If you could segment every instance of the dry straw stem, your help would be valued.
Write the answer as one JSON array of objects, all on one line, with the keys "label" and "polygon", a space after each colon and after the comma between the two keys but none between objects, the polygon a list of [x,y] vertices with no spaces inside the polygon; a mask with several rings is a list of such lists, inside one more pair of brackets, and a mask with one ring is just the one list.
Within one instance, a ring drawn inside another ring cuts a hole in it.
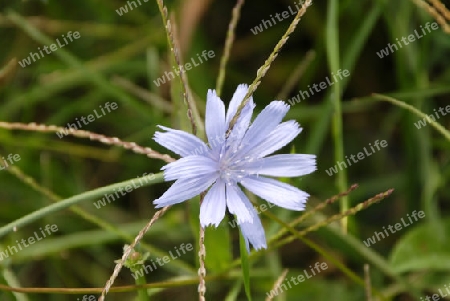
[{"label": "dry straw stem", "polygon": [[[341,219],[347,216],[356,214],[358,212],[382,200],[391,194],[395,189],[390,189],[382,193],[378,194],[371,198],[361,203],[350,209],[339,214],[333,216],[321,222],[311,226],[302,231],[298,232],[298,236],[303,236],[310,232],[314,231],[333,222]],[[284,245],[296,239],[296,235],[292,235],[277,242],[274,246],[279,246]],[[289,225],[290,228],[294,227]],[[270,240],[273,241],[273,239]]]},{"label": "dry straw stem", "polygon": [[[70,135],[80,138],[87,138],[93,141],[97,141],[109,145],[119,146],[132,151],[139,154],[143,154],[150,158],[160,159],[164,161],[169,163],[176,160],[166,154],[162,154],[148,147],[144,147],[140,146],[133,142],[129,142],[123,141],[116,137],[109,137],[91,132],[83,130],[75,130],[71,128],[68,131]],[[13,130],[21,130],[41,132],[54,132],[67,131],[67,129],[60,127],[52,125],[47,125],[32,123],[27,124],[21,123],[15,123],[1,122],[0,120],[0,128],[3,128]]]},{"label": "dry straw stem", "polygon": [[[70,134],[80,138],[88,138],[92,140],[99,141],[106,144],[120,146],[141,154],[145,154],[149,157],[154,158],[158,158],[168,162],[175,161],[169,156],[160,154],[150,149],[139,146],[133,142],[124,142],[117,138],[112,138],[102,135],[80,130],[75,130],[71,129]],[[103,290],[99,301],[104,300],[106,295],[120,271],[125,261],[129,256],[132,250],[158,218],[165,213],[169,206],[167,206],[156,212],[152,219],[150,221],[140,232],[133,242],[124,253],[120,263],[116,265],[114,271]],[[62,127],[41,125],[33,123],[28,124],[0,122],[0,127],[8,129],[17,129],[44,132],[56,132],[64,130]],[[53,197],[53,195],[47,195]]]},{"label": "dry straw stem", "polygon": [[161,210],[157,211],[149,222],[139,233],[136,237],[132,244],[128,246],[123,255],[119,263],[115,267],[113,273],[110,278],[107,282],[98,301],[104,301],[107,294],[118,275],[123,266],[124,262],[126,261],[137,244],[143,237],[156,220],[164,214],[171,206],[165,206]]},{"label": "dry straw stem", "polygon": [[[163,21],[166,33],[168,45],[171,52],[179,70],[181,71],[182,63],[179,48],[177,44],[176,33],[176,26],[174,18],[168,18],[168,12],[167,8],[164,4],[163,0],[157,0],[158,7]],[[184,72],[180,72],[180,79],[184,98],[184,102],[188,109],[188,116],[192,126],[192,131],[195,136],[197,131],[197,126],[201,127],[201,131],[203,131],[203,126],[200,120],[198,110],[196,106],[195,102],[192,101],[191,93],[188,85],[187,78]],[[198,123],[197,125],[194,119],[194,115],[197,118]]]},{"label": "dry straw stem", "polygon": [[[293,221],[289,224],[290,227],[294,227],[306,219],[314,213],[325,208],[327,206],[333,203],[339,199],[350,194],[351,192],[357,188],[358,188],[358,184],[353,184],[348,190],[340,193],[324,201],[312,209],[311,209],[307,211],[302,215]],[[284,228],[283,227],[280,231],[271,238],[270,241],[275,241],[289,231],[288,229]]]},{"label": "dry straw stem", "polygon": [[229,59],[230,51],[234,41],[235,35],[235,31],[240,15],[241,9],[244,3],[244,0],[238,0],[232,12],[232,18],[228,27],[228,29],[223,54],[220,61],[219,74],[217,79],[216,88],[216,94],[220,97],[222,89],[226,71],[226,65]]},{"label": "dry straw stem", "polygon": [[450,11],[446,8],[444,4],[438,0],[429,0],[432,4],[444,17],[446,19],[449,21],[450,21]]},{"label": "dry straw stem", "polygon": [[[90,213],[78,206],[75,205],[68,208],[68,209],[82,218],[87,221],[107,231],[114,233],[125,241],[132,241],[134,238],[126,232],[121,229],[120,226],[113,225],[102,219]],[[16,166],[11,166],[6,170],[16,177],[21,181],[36,191],[40,193],[54,203],[61,201],[63,198],[56,194],[50,190],[38,184],[36,180],[26,174],[20,169]],[[142,242],[140,246],[150,250],[150,246]],[[98,291],[101,292],[101,289]]]},{"label": "dry straw stem", "polygon": [[363,202],[348,210],[341,213],[335,215],[321,222],[311,226],[299,232],[299,235],[304,235],[308,233],[316,230],[324,226],[333,222],[341,219],[347,216],[353,215],[360,211],[365,209],[370,206],[382,200],[391,194],[395,189],[390,189],[373,197]]},{"label": "dry straw stem", "polygon": [[[180,68],[180,77],[184,92],[184,102],[187,106],[187,115],[191,124],[193,134],[197,136],[197,125],[193,113],[194,109],[198,117],[198,111],[196,105],[196,103],[192,101],[193,99],[192,93],[189,87],[188,80],[187,76],[185,72],[181,72]],[[168,32],[172,39],[174,47],[173,52],[175,60],[179,68],[183,66],[181,57],[180,55],[178,33],[174,16],[172,13],[170,20],[172,27],[172,31]]]},{"label": "dry straw stem", "polygon": [[[450,20],[450,14],[443,4],[438,1],[434,1],[430,0],[430,1],[435,7],[432,6],[422,0],[412,0],[415,4],[426,11],[438,22],[445,33],[450,34],[450,26],[447,24],[446,17],[449,22]],[[444,16],[441,15],[438,11],[439,10]]]},{"label": "dry straw stem", "polygon": [[12,58],[0,71],[0,87],[7,83],[13,76],[17,68],[17,60],[16,58]]},{"label": "dry straw stem", "polygon": [[[289,270],[287,269],[285,269],[274,284],[274,287],[273,285],[272,290],[274,290],[281,285],[284,280],[285,279],[287,274]],[[272,301],[275,296],[270,295],[264,300],[267,301]]]},{"label": "dry straw stem", "polygon": [[[204,243],[205,236],[205,232],[204,228],[200,225],[199,234],[199,250],[198,254],[199,260],[199,267],[198,271],[199,281],[198,289],[199,295],[199,301],[205,301],[206,285],[205,276],[206,278],[206,269],[205,265],[206,249]],[[203,201],[206,194],[206,191],[200,194],[200,205],[201,205]]]},{"label": "dry straw stem", "polygon": [[[270,217],[273,221],[274,220],[281,225],[288,228],[292,236],[285,239],[277,243],[270,246],[270,249],[276,249],[296,239],[300,240],[309,247],[315,251],[326,259],[332,264],[346,275],[350,279],[364,287],[364,279],[360,277],[346,266],[342,262],[342,260],[338,259],[332,255],[323,248],[316,243],[302,236],[292,227],[268,211],[264,211],[263,214]],[[374,290],[375,293],[380,294]]]},{"label": "dry straw stem", "polygon": [[367,301],[372,301],[372,291],[371,284],[370,271],[370,267],[368,264],[364,264],[364,273],[365,285],[365,289],[366,293]]},{"label": "dry straw stem", "polygon": [[274,49],[265,62],[257,71],[257,75],[255,79],[249,88],[243,100],[237,110],[235,115],[231,121],[229,128],[227,132],[228,137],[230,133],[241,113],[244,107],[248,102],[250,97],[254,92],[260,84],[261,80],[269,69],[272,63],[276,58],[279,52],[282,48],[288,39],[290,35],[295,29],[301,18],[306,12],[307,8],[312,4],[312,0],[306,0],[289,26],[285,33],[278,42],[274,48]]},{"label": "dry straw stem", "polygon": [[[33,294],[92,294],[101,293],[104,287],[78,288],[54,287],[50,288],[36,287],[13,287],[0,283],[0,291],[19,292]],[[184,276],[174,277],[173,280],[148,283],[144,285],[132,285],[116,286],[110,289],[110,292],[120,293],[131,292],[135,292],[139,289],[146,288],[155,288],[159,289],[164,288],[179,288],[180,286],[195,285],[198,283],[198,276]],[[221,281],[233,279],[239,280],[238,279],[242,278],[242,274],[238,271],[234,271],[226,276],[218,274],[207,276],[207,280],[212,280]]]},{"label": "dry straw stem", "polygon": [[205,232],[204,228],[200,226],[199,239],[199,245],[200,247],[198,255],[199,257],[199,264],[200,264],[198,272],[199,278],[199,284],[198,288],[199,296],[199,301],[205,301],[206,285],[205,279],[206,275],[205,261],[206,253],[206,249],[204,243],[205,236]]}]

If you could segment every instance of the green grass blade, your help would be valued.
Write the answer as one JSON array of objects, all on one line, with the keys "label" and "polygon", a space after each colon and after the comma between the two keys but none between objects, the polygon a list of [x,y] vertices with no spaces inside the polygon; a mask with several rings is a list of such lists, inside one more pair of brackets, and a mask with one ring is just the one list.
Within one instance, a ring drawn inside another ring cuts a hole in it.
[{"label": "green grass blade", "polygon": [[239,232],[240,241],[240,247],[241,265],[245,292],[248,300],[250,301],[252,300],[251,296],[250,283],[250,268],[249,257],[247,252],[245,240],[241,232]]},{"label": "green grass blade", "polygon": [[[24,216],[0,228],[0,238],[16,228],[19,228],[29,224],[51,213],[53,213],[84,201],[97,198],[107,193],[113,193],[117,189],[126,187],[134,184],[136,179],[129,180],[85,192],[53,204],[47,206]],[[159,174],[145,176],[140,178],[144,183],[141,187],[163,182],[163,173],[157,173]]]}]

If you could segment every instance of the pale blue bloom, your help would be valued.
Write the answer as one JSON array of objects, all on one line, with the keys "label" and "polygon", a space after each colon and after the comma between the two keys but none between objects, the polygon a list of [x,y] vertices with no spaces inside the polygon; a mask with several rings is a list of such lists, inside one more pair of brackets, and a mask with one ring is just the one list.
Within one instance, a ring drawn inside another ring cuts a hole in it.
[{"label": "pale blue bloom", "polygon": [[193,197],[210,188],[206,194],[200,209],[200,221],[202,228],[211,224],[217,227],[225,216],[226,209],[235,215],[249,250],[249,242],[256,249],[267,248],[264,230],[257,214],[250,201],[237,184],[239,183],[251,192],[271,203],[292,210],[303,210],[309,194],[297,188],[265,176],[278,177],[297,177],[316,171],[316,156],[304,154],[282,154],[266,157],[291,142],[302,130],[296,121],[281,122],[290,107],[282,101],[273,101],[251,122],[252,113],[255,106],[251,98],[244,108],[228,138],[226,134],[229,124],[248,90],[248,85],[239,85],[232,98],[227,113],[223,103],[214,90],[209,90],[207,96],[205,123],[208,145],[194,135],[182,131],[160,126],[166,132],[156,132],[154,138],[156,142],[177,154],[182,158],[163,167],[165,181],[177,180],[159,199],[154,200],[157,208],[180,203]]}]

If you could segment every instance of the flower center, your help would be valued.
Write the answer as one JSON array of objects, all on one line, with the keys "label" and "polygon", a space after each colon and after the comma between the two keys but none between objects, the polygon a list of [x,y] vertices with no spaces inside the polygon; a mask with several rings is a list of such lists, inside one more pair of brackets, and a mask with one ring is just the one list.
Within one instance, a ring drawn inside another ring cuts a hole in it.
[{"label": "flower center", "polygon": [[246,157],[243,159],[234,160],[226,157],[227,156],[220,156],[219,161],[219,170],[220,178],[226,182],[234,181],[235,182],[239,182],[251,173],[245,168],[246,163],[251,163],[254,159],[250,157]]}]

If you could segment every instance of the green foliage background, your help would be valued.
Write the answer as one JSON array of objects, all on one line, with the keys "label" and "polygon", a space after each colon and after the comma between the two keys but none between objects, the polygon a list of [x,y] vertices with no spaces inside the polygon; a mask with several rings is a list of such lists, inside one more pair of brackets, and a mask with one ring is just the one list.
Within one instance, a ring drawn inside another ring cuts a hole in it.
[{"label": "green foliage background", "polygon": [[[418,130],[414,125],[421,117],[391,103],[378,101],[371,93],[389,95],[429,114],[450,104],[450,36],[440,28],[380,60],[377,52],[435,19],[410,0],[316,0],[307,11],[254,94],[257,112],[276,98],[311,50],[316,55],[284,98],[284,101],[341,69],[349,69],[350,77],[292,106],[286,118],[297,120],[304,129],[297,139],[281,151],[317,154],[318,170],[310,175],[288,181],[311,194],[308,209],[357,182],[360,186],[348,198],[350,208],[389,188],[396,189],[390,197],[350,218],[347,234],[341,232],[338,221],[304,236],[325,251],[321,253],[297,237],[281,245],[272,241],[268,250],[249,256],[252,300],[263,300],[285,268],[289,269],[287,280],[318,262],[328,262],[329,269],[286,291],[274,300],[367,300],[363,286],[330,261],[330,255],[363,279],[363,266],[368,263],[375,301],[382,294],[385,300],[418,300],[450,285],[449,210],[450,140],[429,125]],[[23,68],[18,64],[0,81],[0,121],[66,126],[107,102],[116,102],[119,108],[81,129],[147,146],[162,153],[167,152],[151,139],[158,125],[190,130],[178,78],[158,87],[152,82],[172,67],[163,23],[155,1],[147,1],[120,17],[116,11],[125,1],[87,0],[73,1],[12,1],[0,0],[0,69],[13,58],[20,60],[70,31],[79,31],[81,38]],[[87,193],[75,207],[51,213],[0,237],[0,252],[48,224],[57,224],[59,232],[0,262],[0,282],[5,286],[52,288],[102,288],[112,272],[115,260],[121,257],[123,244],[129,244],[156,211],[151,203],[170,186],[159,177],[151,185],[138,189],[99,209],[93,205],[103,194]],[[159,173],[164,162],[119,148],[69,136],[60,139],[56,134],[2,129],[0,133],[0,157],[18,153],[22,159],[8,169],[0,171],[0,223],[4,226],[59,199],[67,199],[95,189],[141,176],[145,173]],[[207,89],[214,89],[234,1],[186,0],[165,2],[177,23],[183,59],[186,63],[204,50],[213,50],[216,56],[186,73],[196,103],[203,117]],[[250,29],[295,5],[289,0],[265,1],[246,0],[243,6],[221,96],[228,103],[238,83],[250,83],[292,21],[292,16],[254,36]],[[206,233],[207,300],[247,300],[240,267],[239,233],[225,222],[218,230],[208,229]],[[198,198],[173,207],[154,224],[143,240],[142,252],[150,251],[150,258],[162,257],[183,243],[198,246]],[[198,300],[197,254],[195,250],[146,275],[146,284],[158,283],[148,290],[149,300]],[[1,287],[0,300],[80,300],[94,291],[14,294]],[[387,140],[388,146],[333,176],[324,172],[342,158],[359,152],[376,140]],[[426,217],[368,248],[362,242],[377,231],[399,222],[414,210],[425,212]],[[337,202],[294,228],[298,231],[340,212],[341,208]],[[271,216],[261,215],[268,240],[285,226]],[[268,211],[286,224],[303,214],[273,207]],[[137,300],[137,288],[127,292],[108,294],[107,300]],[[134,281],[128,269],[123,269],[115,285],[133,285]],[[448,130],[450,118],[444,115],[435,121]],[[253,198],[257,204],[265,201]]]}]

